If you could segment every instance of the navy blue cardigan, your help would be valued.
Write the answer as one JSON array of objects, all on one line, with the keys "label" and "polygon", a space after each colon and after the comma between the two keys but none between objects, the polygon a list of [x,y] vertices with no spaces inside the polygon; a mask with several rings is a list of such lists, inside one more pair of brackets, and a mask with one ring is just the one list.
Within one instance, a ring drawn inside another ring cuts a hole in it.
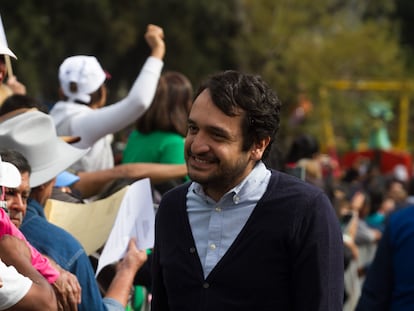
[{"label": "navy blue cardigan", "polygon": [[338,311],[342,310],[344,289],[343,250],[342,236],[338,220],[329,200],[323,191],[292,176],[273,171],[267,191],[258,203],[248,221],[231,246],[205,280],[186,211],[186,195],[189,183],[180,186],[165,194],[160,205],[156,218],[156,233],[153,263],[152,311],[196,311],[201,310],[228,311],[301,310]]}]

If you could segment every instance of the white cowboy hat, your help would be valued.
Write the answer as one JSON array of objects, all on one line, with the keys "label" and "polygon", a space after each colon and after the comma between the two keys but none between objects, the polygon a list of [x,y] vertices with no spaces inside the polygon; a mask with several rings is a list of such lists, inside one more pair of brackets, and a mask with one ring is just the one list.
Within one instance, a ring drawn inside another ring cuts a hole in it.
[{"label": "white cowboy hat", "polygon": [[82,157],[90,149],[78,149],[66,143],[57,136],[54,124],[52,118],[48,115],[42,112],[34,110],[30,110],[10,118],[0,123],[0,147],[17,150],[25,156],[31,167],[32,171],[30,179],[30,185],[32,188],[43,184],[54,178],[59,174]]},{"label": "white cowboy hat", "polygon": [[21,182],[21,175],[18,169],[12,164],[11,163],[2,161],[0,156],[0,186],[10,187],[11,188],[15,188],[19,186]]}]

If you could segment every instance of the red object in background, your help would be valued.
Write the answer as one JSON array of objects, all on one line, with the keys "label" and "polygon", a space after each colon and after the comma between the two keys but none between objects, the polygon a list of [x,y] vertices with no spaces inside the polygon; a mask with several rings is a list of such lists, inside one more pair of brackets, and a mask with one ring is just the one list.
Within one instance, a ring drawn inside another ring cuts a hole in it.
[{"label": "red object in background", "polygon": [[353,167],[357,161],[365,158],[370,160],[371,162],[378,163],[380,169],[383,174],[387,174],[392,173],[395,166],[400,164],[405,166],[405,167],[410,178],[412,175],[412,159],[411,154],[407,152],[397,151],[373,150],[364,150],[366,151],[347,152],[342,158],[342,162],[341,164],[344,169],[347,169]]}]

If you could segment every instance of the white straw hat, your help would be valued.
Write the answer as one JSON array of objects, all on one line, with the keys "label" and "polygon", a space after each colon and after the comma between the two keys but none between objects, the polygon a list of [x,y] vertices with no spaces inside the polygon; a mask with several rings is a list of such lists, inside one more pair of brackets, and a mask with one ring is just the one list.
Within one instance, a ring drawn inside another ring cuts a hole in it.
[{"label": "white straw hat", "polygon": [[[60,85],[64,94],[72,101],[81,101],[85,103],[89,103],[91,98],[90,94],[96,91],[104,82],[107,76],[107,75],[99,63],[95,56],[76,55],[66,58],[60,66],[59,71],[59,75]],[[75,82],[77,86],[76,92],[72,92],[70,88],[70,82]]]},{"label": "white straw hat", "polygon": [[8,187],[15,188],[19,186],[21,182],[21,175],[18,169],[12,164],[11,163],[2,161],[0,156],[0,186],[4,186]]},{"label": "white straw hat", "polygon": [[32,110],[17,115],[0,123],[0,147],[17,150],[25,156],[31,167],[32,171],[30,179],[30,186],[35,187],[43,184],[56,177],[56,176],[82,157],[89,149],[78,149],[66,143],[57,136],[54,124],[52,118],[48,115],[40,111]]}]

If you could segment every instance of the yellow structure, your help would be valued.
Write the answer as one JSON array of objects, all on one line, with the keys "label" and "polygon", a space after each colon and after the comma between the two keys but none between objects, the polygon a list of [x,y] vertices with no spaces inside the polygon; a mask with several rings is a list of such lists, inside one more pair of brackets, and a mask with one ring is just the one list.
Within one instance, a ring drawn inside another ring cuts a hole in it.
[{"label": "yellow structure", "polygon": [[409,116],[409,107],[410,95],[414,90],[414,81],[384,81],[362,80],[357,81],[347,80],[332,80],[324,83],[320,89],[320,93],[319,95],[321,99],[324,134],[326,138],[326,143],[329,148],[335,147],[335,139],[334,132],[331,120],[331,111],[328,98],[330,89],[346,91],[350,90],[369,91],[394,91],[400,93],[399,112],[399,125],[398,140],[395,149],[402,150],[407,150],[407,140]]}]

